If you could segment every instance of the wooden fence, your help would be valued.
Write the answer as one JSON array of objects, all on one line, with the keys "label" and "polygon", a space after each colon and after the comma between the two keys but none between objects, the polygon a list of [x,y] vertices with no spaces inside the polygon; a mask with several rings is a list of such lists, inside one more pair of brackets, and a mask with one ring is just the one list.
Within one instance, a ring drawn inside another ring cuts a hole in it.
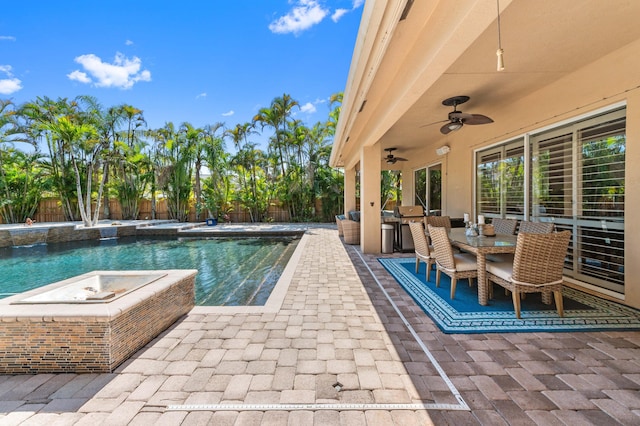
[{"label": "wooden fence", "polygon": [[[65,218],[63,212],[60,201],[56,198],[48,198],[40,201],[40,202],[33,219],[37,222],[64,222]],[[289,212],[277,205],[271,205],[268,210],[268,217],[270,221],[277,222],[288,222],[290,217]],[[233,210],[229,215],[232,222],[238,223],[251,221],[250,213],[236,202],[233,205]],[[144,199],[139,202],[139,212],[138,219],[152,219],[151,200]],[[119,202],[115,199],[109,200],[109,219],[114,220],[122,220],[122,210]],[[169,217],[166,200],[163,199],[156,202],[156,219],[168,219]],[[195,206],[192,205],[188,217],[189,222],[196,222]],[[200,213],[200,221],[204,221],[208,216],[206,212]],[[321,201],[316,201],[316,212],[321,211]],[[104,219],[104,206],[101,206],[100,219]],[[77,220],[80,220],[79,214]]]}]

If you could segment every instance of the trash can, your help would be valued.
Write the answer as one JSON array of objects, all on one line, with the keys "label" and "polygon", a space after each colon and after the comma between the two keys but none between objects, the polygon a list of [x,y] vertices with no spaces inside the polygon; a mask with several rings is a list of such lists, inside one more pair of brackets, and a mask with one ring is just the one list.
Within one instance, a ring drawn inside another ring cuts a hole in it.
[{"label": "trash can", "polygon": [[389,224],[381,224],[382,240],[382,253],[393,253],[394,233],[394,226]]},{"label": "trash can", "polygon": [[217,219],[215,218],[209,218],[205,220],[207,221],[206,222],[207,226],[216,226],[217,224]]}]

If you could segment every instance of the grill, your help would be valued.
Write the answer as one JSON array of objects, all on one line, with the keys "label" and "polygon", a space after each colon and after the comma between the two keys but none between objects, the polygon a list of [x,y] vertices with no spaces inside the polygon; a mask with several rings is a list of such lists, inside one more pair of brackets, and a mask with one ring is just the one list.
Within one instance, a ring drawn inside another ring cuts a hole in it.
[{"label": "grill", "polygon": [[394,216],[400,219],[400,230],[397,243],[398,249],[403,252],[411,252],[415,249],[409,225],[408,224],[413,221],[422,221],[424,216],[424,208],[421,206],[417,206],[397,206],[394,210]]},{"label": "grill", "polygon": [[407,224],[412,221],[422,220],[424,216],[424,208],[421,206],[397,206],[394,211],[394,216],[403,219],[400,221],[404,224]]}]

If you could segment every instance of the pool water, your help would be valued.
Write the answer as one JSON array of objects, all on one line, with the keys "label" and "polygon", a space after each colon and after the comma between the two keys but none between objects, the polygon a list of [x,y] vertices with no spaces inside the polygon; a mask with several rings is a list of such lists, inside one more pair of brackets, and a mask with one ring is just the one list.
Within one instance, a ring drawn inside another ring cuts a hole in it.
[{"label": "pool water", "polygon": [[264,305],[295,249],[299,240],[293,237],[259,238],[241,238],[181,239],[126,237],[97,241],[88,241],[7,248],[0,249],[0,298],[29,290],[95,270],[147,270],[170,269],[197,269],[196,284],[196,306],[228,306]]}]

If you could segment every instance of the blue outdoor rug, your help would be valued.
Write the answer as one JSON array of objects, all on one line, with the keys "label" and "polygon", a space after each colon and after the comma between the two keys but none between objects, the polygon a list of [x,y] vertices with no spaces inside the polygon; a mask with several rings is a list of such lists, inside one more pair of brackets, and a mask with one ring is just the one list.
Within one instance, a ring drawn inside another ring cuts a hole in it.
[{"label": "blue outdoor rug", "polygon": [[565,286],[563,290],[564,318],[559,317],[554,304],[546,305],[542,303],[540,294],[528,294],[521,304],[521,320],[515,317],[511,295],[506,295],[502,287],[494,284],[494,296],[486,307],[478,304],[476,283],[470,288],[467,279],[459,280],[456,289],[455,300],[450,300],[450,278],[442,273],[439,289],[435,287],[436,271],[432,269],[429,282],[425,282],[425,264],[421,262],[419,275],[415,275],[415,258],[380,258],[378,260],[425,312],[430,316],[443,332],[448,333],[539,332],[604,331],[610,330],[625,331],[640,330],[640,311],[581,292]]}]

